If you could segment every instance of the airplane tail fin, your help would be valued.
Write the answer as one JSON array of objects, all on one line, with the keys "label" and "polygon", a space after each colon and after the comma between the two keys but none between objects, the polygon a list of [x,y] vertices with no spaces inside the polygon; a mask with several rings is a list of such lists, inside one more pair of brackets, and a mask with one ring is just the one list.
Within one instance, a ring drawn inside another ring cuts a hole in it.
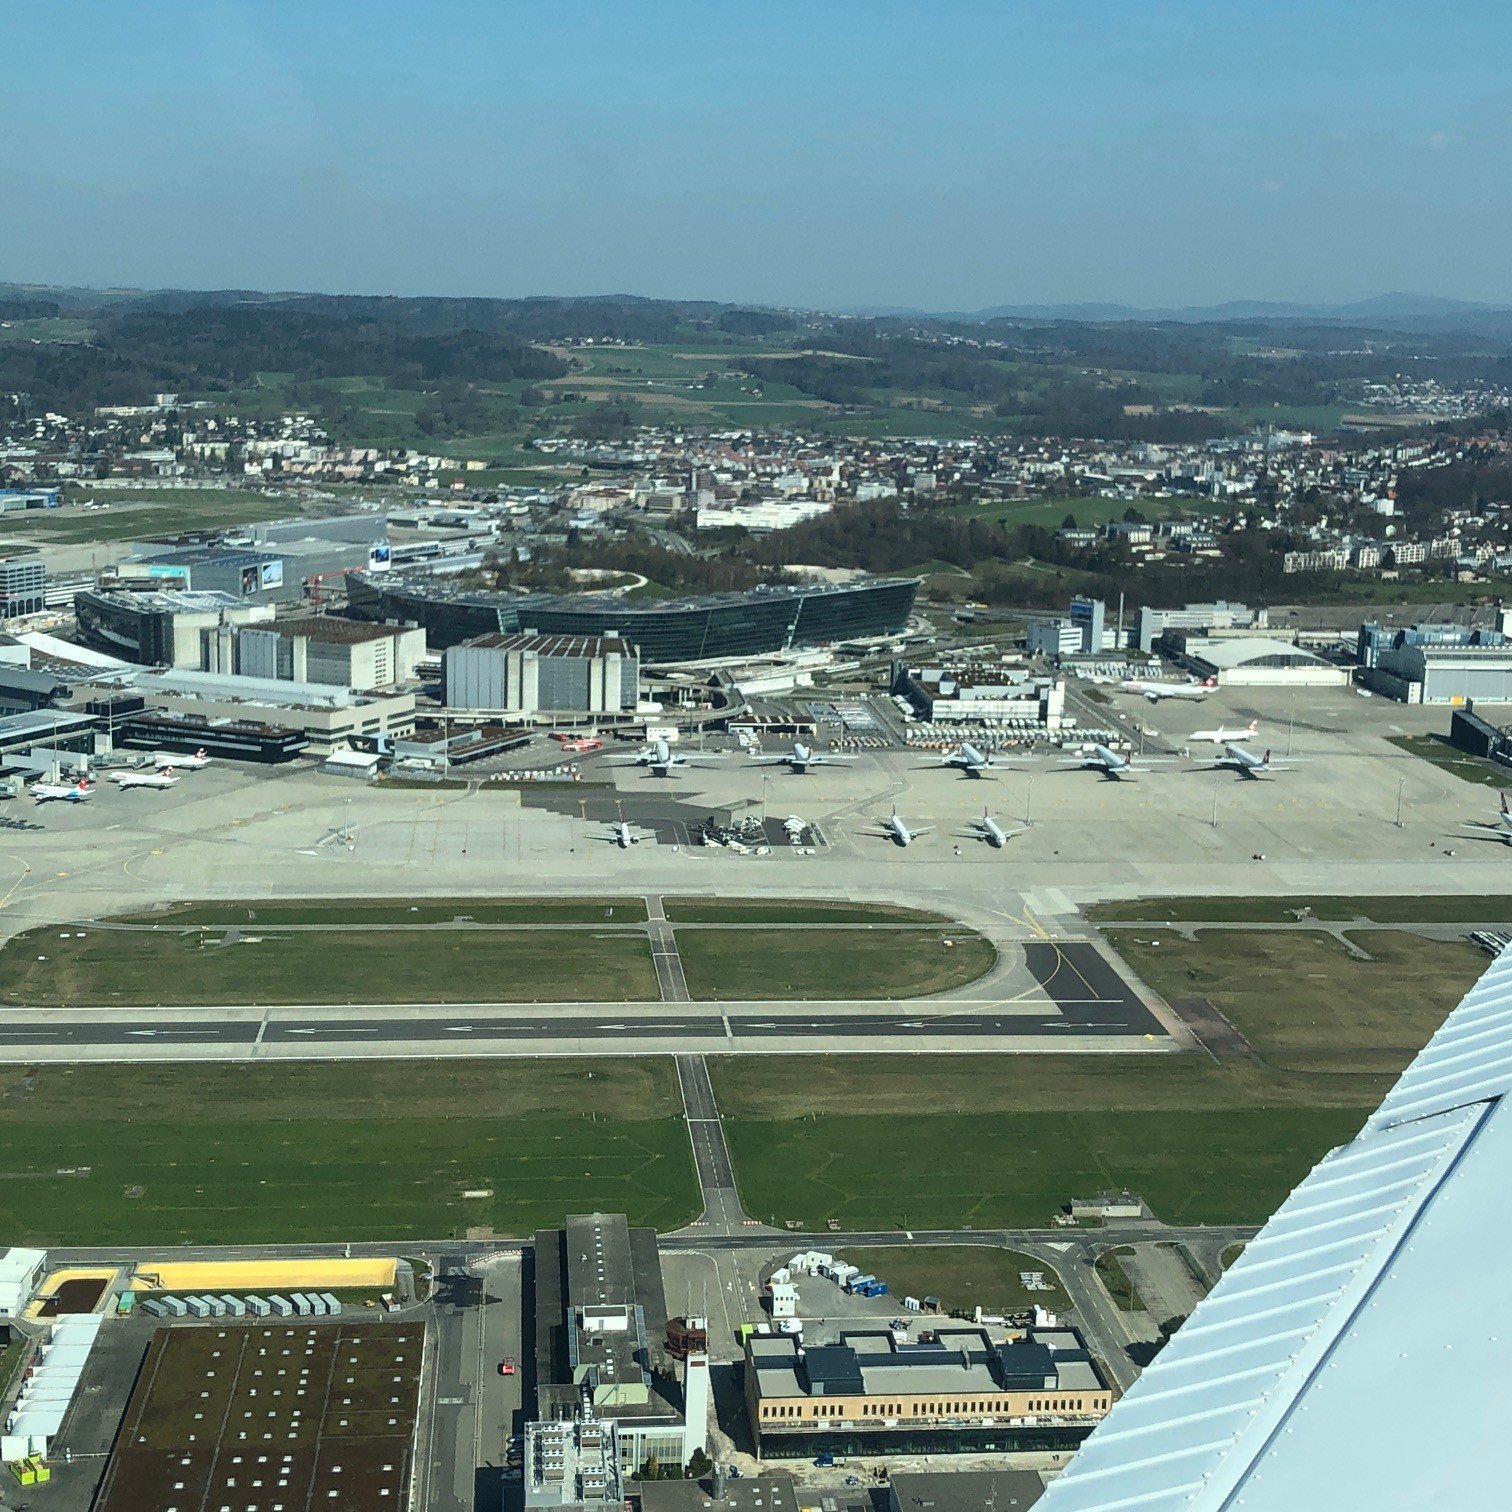
[{"label": "airplane tail fin", "polygon": [[1247,727],[1248,732],[1252,734],[1257,731],[1258,724],[1258,720],[1256,719],[1250,722]]}]

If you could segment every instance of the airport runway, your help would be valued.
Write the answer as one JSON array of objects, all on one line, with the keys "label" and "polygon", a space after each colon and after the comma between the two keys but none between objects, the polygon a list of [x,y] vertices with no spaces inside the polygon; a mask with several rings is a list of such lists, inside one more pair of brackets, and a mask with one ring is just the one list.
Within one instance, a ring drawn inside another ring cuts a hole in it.
[{"label": "airport runway", "polygon": [[1158,1050],[1174,1047],[1141,1006],[1137,1014],[1085,1003],[1074,1017],[1050,1003],[971,1003],[953,998],[900,1005],[892,1002],[722,1003],[675,1006],[608,1004],[542,1009],[510,1005],[462,1010],[376,1005],[325,1007],[83,1010],[12,1010],[0,1020],[0,1055],[40,1062],[147,1060],[236,1060],[627,1053],[631,1054],[929,1050],[1015,1049]]}]

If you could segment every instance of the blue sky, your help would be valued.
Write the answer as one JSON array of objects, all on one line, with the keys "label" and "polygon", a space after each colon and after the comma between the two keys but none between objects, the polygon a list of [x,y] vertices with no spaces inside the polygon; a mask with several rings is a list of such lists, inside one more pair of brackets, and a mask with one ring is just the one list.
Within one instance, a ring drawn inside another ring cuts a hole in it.
[{"label": "blue sky", "polygon": [[619,292],[835,307],[892,305],[951,310],[1030,301],[1106,300],[1145,304],[1206,303],[1230,298],[1351,299],[1392,289],[1512,303],[1512,7],[1501,4],[1048,1],[1033,3],[548,0],[254,3],[69,0],[0,8],[0,279],[60,283],[491,295]]}]

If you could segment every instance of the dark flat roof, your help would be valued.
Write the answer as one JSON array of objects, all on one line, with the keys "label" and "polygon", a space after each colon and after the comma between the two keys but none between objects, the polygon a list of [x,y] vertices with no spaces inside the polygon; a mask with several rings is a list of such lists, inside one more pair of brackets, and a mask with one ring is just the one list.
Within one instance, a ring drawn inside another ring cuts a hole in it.
[{"label": "dark flat roof", "polygon": [[271,624],[254,624],[247,627],[254,629],[270,629],[286,638],[304,637],[314,641],[335,644],[355,644],[379,639],[394,635],[409,627],[369,621],[358,621],[332,616],[308,616],[276,621]]},{"label": "dark flat roof", "polygon": [[1045,1490],[1038,1472],[1016,1469],[897,1471],[892,1475],[889,1506],[904,1512],[985,1512],[1022,1512],[1036,1503]]}]

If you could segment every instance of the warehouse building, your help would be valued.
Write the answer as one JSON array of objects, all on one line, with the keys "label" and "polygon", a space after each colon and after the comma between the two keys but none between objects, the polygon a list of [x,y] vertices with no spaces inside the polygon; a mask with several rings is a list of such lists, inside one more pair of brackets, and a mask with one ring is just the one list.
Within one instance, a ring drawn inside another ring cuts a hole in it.
[{"label": "warehouse building", "polygon": [[[639,662],[634,646],[619,638],[558,635],[494,635],[484,636],[446,650],[443,657],[444,699],[450,708],[551,722],[586,716],[610,718],[636,711],[639,683]],[[423,632],[418,631],[421,650],[425,649]]]},{"label": "warehouse building", "polygon": [[142,590],[82,590],[73,598],[78,635],[85,645],[131,662],[155,666],[201,668],[201,634],[219,627],[271,623],[275,611],[271,604],[246,603],[239,595],[210,591],[149,589]]},{"label": "warehouse building", "polygon": [[1078,1332],[1068,1327],[1034,1328],[1006,1342],[993,1342],[983,1327],[943,1328],[921,1343],[898,1342],[891,1332],[845,1332],[838,1343],[806,1346],[793,1336],[752,1335],[746,1340],[745,1401],[759,1456],[806,1459],[825,1452],[839,1455],[972,1453],[1074,1449],[1112,1405],[1112,1393]]},{"label": "warehouse building", "polygon": [[1246,605],[1220,600],[1210,603],[1192,603],[1176,609],[1141,606],[1136,610],[1130,644],[1149,655],[1157,643],[1172,631],[1198,631],[1206,634],[1241,628],[1262,628],[1268,625],[1268,610],[1251,610]]},{"label": "warehouse building", "polygon": [[21,1316],[34,1295],[46,1268],[47,1254],[44,1250],[17,1247],[0,1251],[0,1318],[16,1318]]},{"label": "warehouse building", "polygon": [[414,679],[416,666],[426,656],[425,633],[417,627],[376,624],[326,616],[307,616],[258,626],[223,624],[201,630],[200,670],[212,673],[363,689],[385,688]]},{"label": "warehouse building", "polygon": [[660,665],[766,655],[799,647],[896,636],[906,629],[920,580],[863,578],[841,583],[767,586],[740,593],[723,593],[657,602],[602,595],[559,595],[456,590],[423,573],[349,573],[346,588],[351,611],[367,619],[412,621],[425,627],[430,645],[441,650],[487,633],[618,637],[635,645],[644,663]]},{"label": "warehouse building", "polygon": [[1166,638],[1180,640],[1179,661],[1199,679],[1215,678],[1219,687],[1251,687],[1346,686],[1350,680],[1350,669],[1334,665],[1317,655],[1283,640],[1260,638],[1216,639],[1190,634]]},{"label": "warehouse building", "polygon": [[1474,630],[1462,625],[1426,626],[1395,631],[1372,623],[1361,627],[1359,645],[1363,681],[1374,690],[1406,703],[1462,705],[1472,700],[1492,704],[1512,702],[1512,641],[1500,630]]},{"label": "warehouse building", "polygon": [[667,1315],[655,1230],[629,1227],[624,1215],[569,1215],[564,1228],[538,1231],[534,1241],[535,1347],[538,1410],[540,1423],[613,1423],[622,1470],[628,1477],[648,1463],[684,1468],[697,1450],[706,1450],[711,1393],[707,1354],[690,1354],[681,1366],[681,1378],[664,1349]]},{"label": "warehouse building", "polygon": [[1454,709],[1451,720],[1450,743],[1456,748],[1474,756],[1512,765],[1512,724],[1494,722],[1481,715],[1474,707],[1471,700],[1464,705]]},{"label": "warehouse building", "polygon": [[1362,673],[1366,684],[1375,690],[1409,704],[1461,705],[1470,700],[1488,704],[1512,703],[1512,647],[1412,645],[1381,653],[1376,666]]}]

